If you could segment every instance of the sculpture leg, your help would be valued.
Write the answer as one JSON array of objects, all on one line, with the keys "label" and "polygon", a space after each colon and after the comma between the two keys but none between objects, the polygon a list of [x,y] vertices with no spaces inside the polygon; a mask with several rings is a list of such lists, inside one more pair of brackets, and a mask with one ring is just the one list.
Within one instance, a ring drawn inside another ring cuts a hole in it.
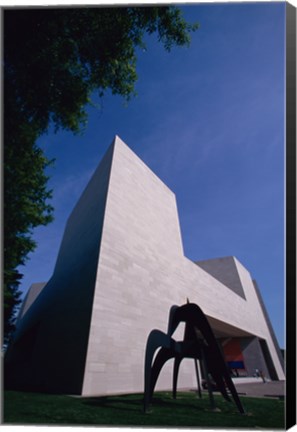
[{"label": "sculpture leg", "polygon": [[214,377],[221,392],[225,399],[229,401],[231,400],[226,390],[226,386],[227,386],[238,409],[241,414],[245,412],[238,395],[235,387],[225,363],[224,358],[220,355],[215,356],[214,354],[211,354],[212,360],[210,360],[210,364],[214,374]]},{"label": "sculpture leg", "polygon": [[202,364],[205,376],[206,376],[207,385],[210,403],[211,409],[213,409],[214,410],[216,408],[215,405],[213,394],[212,386],[210,378],[208,369],[206,356],[204,347],[203,349],[202,347]]},{"label": "sculpture leg", "polygon": [[227,392],[223,378],[223,366],[224,368],[223,360],[220,356],[214,355],[217,354],[211,351],[206,353],[207,357],[208,369],[217,385],[218,389],[226,400],[230,403],[231,400]]},{"label": "sculpture leg", "polygon": [[158,378],[161,370],[164,365],[170,358],[174,357],[174,352],[171,350],[167,348],[161,348],[159,352],[157,354],[152,367],[151,372],[151,376],[150,395],[149,402],[151,402],[155,387]]},{"label": "sculpture leg", "polygon": [[229,371],[227,367],[223,357],[219,351],[216,356],[212,353],[212,368],[217,371],[218,379],[217,377],[217,382],[219,386],[221,392],[225,399],[229,401],[231,400],[227,392],[226,387],[228,388],[237,407],[240,413],[244,414],[245,412],[236,390],[233,382],[230,376]]},{"label": "sculpture leg", "polygon": [[180,356],[175,356],[174,365],[173,382],[173,399],[176,399],[177,383],[179,367],[182,360],[182,357]]},{"label": "sculpture leg", "polygon": [[[182,306],[175,311],[174,319],[172,321],[172,325],[175,325],[175,321],[186,321],[191,324],[194,328],[199,329],[203,336],[203,337],[207,344],[208,356],[213,364],[213,372],[217,377],[219,375],[224,378],[229,389],[238,408],[239,412],[244,413],[244,410],[228,371],[223,357],[218,347],[215,337],[206,317],[200,308],[194,304],[187,304]],[[226,397],[227,393],[224,385],[219,382],[218,385],[220,385],[222,394]],[[216,369],[220,372],[215,373]],[[210,398],[213,399],[211,396],[210,394]]]},{"label": "sculpture leg", "polygon": [[194,362],[196,375],[197,383],[198,393],[200,399],[202,396],[200,380],[199,376],[198,367],[198,361],[195,357]]},{"label": "sculpture leg", "polygon": [[146,412],[148,408],[151,399],[152,391],[151,392],[152,386],[152,363],[155,351],[161,346],[169,348],[172,340],[169,336],[162,332],[158,330],[153,330],[149,335],[147,342],[146,349],[145,357],[145,361],[144,392],[144,411]]},{"label": "sculpture leg", "polygon": [[[234,401],[240,413],[244,415],[245,411],[243,407],[240,399],[237,392],[233,382],[228,372],[229,371],[226,371],[224,374],[224,379],[225,377],[226,384],[230,391],[232,395]],[[226,369],[227,370],[227,367]]]}]

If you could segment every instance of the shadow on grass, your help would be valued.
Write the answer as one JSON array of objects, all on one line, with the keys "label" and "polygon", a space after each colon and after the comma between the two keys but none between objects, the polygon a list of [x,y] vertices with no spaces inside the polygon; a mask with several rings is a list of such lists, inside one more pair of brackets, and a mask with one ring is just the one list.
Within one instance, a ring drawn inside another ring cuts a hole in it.
[{"label": "shadow on grass", "polygon": [[91,397],[93,398],[84,399],[82,403],[89,406],[107,408],[117,409],[127,411],[140,411],[143,405],[143,399],[134,399],[136,400],[125,399],[124,397],[118,398],[114,397],[108,398],[110,397],[95,397],[97,398]]},{"label": "shadow on grass", "polygon": [[[86,405],[98,408],[106,408],[110,409],[128,411],[140,413],[144,413],[143,409],[144,407],[144,400],[142,395],[139,395],[139,398],[131,399],[131,395],[123,395],[119,397],[109,396],[95,397],[84,399],[82,403]],[[162,397],[154,397],[152,401],[150,412],[155,409],[176,410],[194,410],[197,412],[213,411],[210,405],[208,397],[194,399],[192,397],[185,401],[185,398],[179,398],[173,399],[168,395],[166,398]],[[233,411],[237,411],[235,405],[231,402],[224,401],[222,402],[227,404],[224,407],[224,411],[229,411],[228,408]]]},{"label": "shadow on grass", "polygon": [[177,395],[177,399],[173,399],[171,393],[155,393],[149,413],[143,413],[143,394],[124,395],[118,396],[84,397],[79,398],[75,397],[17,392],[5,392],[4,409],[4,423],[9,424],[84,425],[113,426],[183,427],[240,428],[279,428],[284,429],[284,401],[246,398],[242,400],[248,415],[240,415],[234,403],[225,401],[222,397],[215,396],[217,411],[212,411],[207,395],[201,398],[190,393],[181,393]]}]

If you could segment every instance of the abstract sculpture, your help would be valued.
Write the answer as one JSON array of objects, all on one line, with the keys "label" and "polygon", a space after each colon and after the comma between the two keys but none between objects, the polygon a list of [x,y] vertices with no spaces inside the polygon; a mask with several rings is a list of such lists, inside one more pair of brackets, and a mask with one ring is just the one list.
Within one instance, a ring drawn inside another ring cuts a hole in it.
[{"label": "abstract sculpture", "polygon": [[[210,373],[218,389],[227,401],[231,401],[227,389],[229,390],[240,413],[244,413],[244,409],[239,398],[225,362],[214,335],[205,315],[197,305],[192,303],[188,303],[182,306],[172,306],[170,310],[167,334],[159,330],[152,330],[148,337],[145,358],[145,379],[144,402],[144,411],[147,412],[152,399],[154,390],[160,371],[167,360],[174,358],[173,385],[173,397],[176,398],[176,393],[178,374],[180,364],[183,358],[193,358],[195,366],[198,385],[198,393],[201,398],[201,391],[197,365],[197,360],[200,360],[206,379],[210,399],[211,407],[215,408],[212,392],[212,385],[209,376]],[[183,341],[175,341],[172,336],[180,322],[185,322],[185,331]],[[155,351],[160,348],[154,360],[153,362]]]}]

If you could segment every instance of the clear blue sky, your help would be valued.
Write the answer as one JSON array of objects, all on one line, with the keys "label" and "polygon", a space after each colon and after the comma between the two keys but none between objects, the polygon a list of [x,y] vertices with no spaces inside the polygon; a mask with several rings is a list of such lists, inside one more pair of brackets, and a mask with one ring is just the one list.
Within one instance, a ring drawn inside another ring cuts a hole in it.
[{"label": "clear blue sky", "polygon": [[64,132],[43,136],[38,142],[49,157],[56,157],[55,167],[50,170],[51,179],[49,184],[54,192],[55,221],[51,225],[37,229],[34,236],[39,245],[25,267],[20,268],[24,275],[21,287],[25,294],[32,282],[47,281],[52,274],[67,218],[115,134],[119,135],[168,186],[176,194],[185,254],[189,259],[198,260],[232,255],[237,257],[257,281],[273,324],[280,346],[284,347],[284,155],[285,77],[284,53],[285,41],[285,2],[280,3],[200,4],[183,7],[186,19],[200,22],[200,29],[193,35],[190,48],[176,48],[168,54],[154,37],[147,40],[147,52],[139,52],[138,67],[137,97],[126,106],[121,98],[108,95],[101,101],[95,99],[102,107],[89,109],[89,122],[84,134],[77,136]]}]

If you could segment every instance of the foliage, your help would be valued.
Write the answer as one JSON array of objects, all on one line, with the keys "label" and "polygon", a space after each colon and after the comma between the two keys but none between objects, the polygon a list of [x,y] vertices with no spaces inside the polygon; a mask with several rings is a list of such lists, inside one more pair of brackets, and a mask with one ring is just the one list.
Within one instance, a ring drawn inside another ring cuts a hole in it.
[{"label": "foliage", "polygon": [[97,88],[102,95],[106,89],[111,89],[112,93],[121,95],[128,98],[132,95],[136,78],[136,46],[144,46],[143,39],[144,33],[158,33],[158,37],[168,51],[175,45],[184,45],[189,43],[189,32],[195,28],[183,20],[180,10],[173,7],[142,7],[134,8],[97,8],[8,10],[5,14],[5,57],[6,79],[13,83],[15,92],[14,102],[27,116],[27,122],[31,123],[39,134],[47,129],[50,119],[57,126],[77,132],[86,119],[85,105],[90,101],[90,94]]},{"label": "foliage", "polygon": [[[32,129],[22,118],[22,113],[14,109],[15,107],[9,99],[9,95],[6,94],[4,120],[5,124],[4,135],[4,261],[4,340],[7,344],[9,336],[14,328],[14,319],[16,308],[20,301],[20,292],[18,288],[22,276],[16,267],[25,263],[28,253],[34,250],[36,244],[32,238],[33,229],[39,225],[46,224],[52,220],[52,207],[46,202],[51,196],[51,191],[46,190],[47,177],[44,172],[49,163],[41,149],[36,146],[35,141],[38,135],[33,133]],[[4,92],[10,91],[8,84]]]},{"label": "foliage", "polygon": [[215,396],[216,405],[218,409],[214,412],[210,408],[208,395],[204,392],[202,399],[198,399],[194,392],[179,392],[176,400],[172,400],[171,393],[157,392],[154,397],[152,411],[144,415],[143,410],[143,394],[99,397],[75,398],[69,396],[14,392],[4,392],[4,423],[17,424],[86,425],[172,427],[219,428],[251,429],[255,428],[284,429],[285,424],[284,413],[284,402],[276,399],[242,397],[242,402],[247,412],[245,415],[239,414],[234,404],[225,400],[220,396]]},{"label": "foliage", "polygon": [[156,33],[160,41],[169,52],[174,45],[189,45],[190,33],[198,27],[185,22],[180,9],[173,6],[166,7],[66,8],[5,9],[4,14],[4,175],[4,222],[5,226],[4,249],[4,278],[5,332],[12,328],[14,311],[17,304],[19,295],[17,287],[22,276],[17,267],[25,262],[29,253],[35,249],[35,243],[32,238],[32,231],[36,226],[48,224],[52,219],[53,209],[48,202],[52,192],[47,190],[47,177],[44,171],[50,162],[36,144],[37,138],[48,130],[49,125],[53,124],[57,130],[61,128],[77,133],[85,124],[87,119],[86,106],[90,101],[92,92],[97,91],[102,96],[108,88],[113,93],[128,99],[134,94],[134,84],[137,78],[136,69],[136,55],[137,47],[144,48],[144,35]]}]

